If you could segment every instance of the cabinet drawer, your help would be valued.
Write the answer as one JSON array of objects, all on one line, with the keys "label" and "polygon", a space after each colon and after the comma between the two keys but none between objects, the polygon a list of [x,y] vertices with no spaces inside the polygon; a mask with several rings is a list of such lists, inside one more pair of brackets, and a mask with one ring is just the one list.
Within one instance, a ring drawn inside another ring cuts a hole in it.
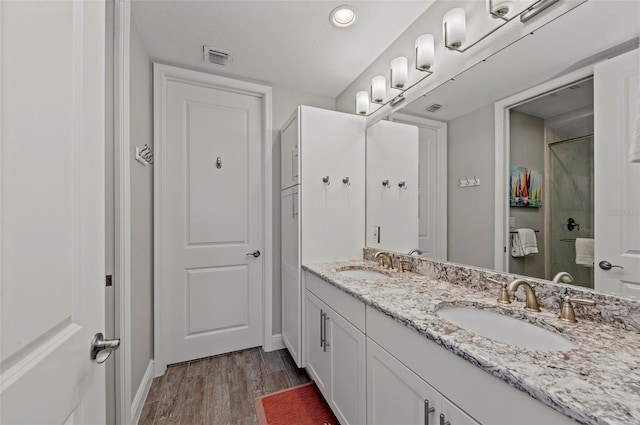
[{"label": "cabinet drawer", "polygon": [[361,331],[365,333],[365,304],[328,283],[312,273],[305,271],[304,276],[306,289],[322,300],[353,325]]}]

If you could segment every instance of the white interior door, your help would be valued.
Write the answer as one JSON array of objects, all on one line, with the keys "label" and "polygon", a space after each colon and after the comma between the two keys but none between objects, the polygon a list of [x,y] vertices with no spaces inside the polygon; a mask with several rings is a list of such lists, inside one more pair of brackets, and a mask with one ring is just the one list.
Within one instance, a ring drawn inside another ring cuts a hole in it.
[{"label": "white interior door", "polygon": [[262,101],[260,97],[210,86],[205,82],[168,80],[166,84],[166,101],[161,125],[166,136],[161,141],[161,170],[163,186],[162,213],[163,269],[165,345],[166,363],[173,363],[261,345],[262,326],[263,250],[262,208],[263,202],[262,177]]},{"label": "white interior door", "polygon": [[0,424],[97,424],[105,422],[105,369],[90,359],[90,341],[95,333],[104,331],[104,243],[104,106],[105,2],[49,1],[35,2],[1,1],[0,5],[1,71],[1,130],[1,263]]},{"label": "white interior door", "polygon": [[[638,49],[596,65],[594,74],[595,139],[594,143],[595,155],[595,206],[595,288],[634,297],[640,298],[640,191],[637,186],[640,181],[640,164],[628,162],[628,150],[638,112],[639,80],[639,54]],[[599,265],[604,260],[615,266],[607,270]]]}]

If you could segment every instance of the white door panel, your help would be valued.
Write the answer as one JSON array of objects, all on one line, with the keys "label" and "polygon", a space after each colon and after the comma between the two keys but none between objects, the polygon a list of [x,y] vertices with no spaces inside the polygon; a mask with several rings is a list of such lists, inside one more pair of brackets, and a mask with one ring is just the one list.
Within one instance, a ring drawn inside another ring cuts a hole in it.
[{"label": "white door panel", "polygon": [[[595,206],[595,283],[596,289],[618,293],[622,295],[640,298],[640,191],[637,186],[640,179],[640,164],[628,162],[627,154],[637,114],[639,86],[639,50],[635,50],[597,65],[594,72],[595,132]],[[615,267],[604,271],[597,265],[603,260],[624,268]]]},{"label": "white door panel", "polygon": [[262,328],[262,256],[256,258],[247,254],[262,249],[262,211],[261,150],[262,140],[261,99],[254,96],[176,81],[168,81],[166,88],[166,134],[163,179],[166,183],[166,197],[163,201],[166,223],[163,229],[167,255],[164,266],[166,345],[167,363],[174,363],[260,345]]},{"label": "white door panel", "polygon": [[[2,276],[0,360],[1,364],[0,422],[10,424],[103,423],[105,419],[105,369],[89,358],[90,342],[95,333],[104,331],[104,92],[105,6],[103,2],[0,2],[2,51],[1,56],[2,127],[1,164],[1,210]],[[34,44],[43,51],[33,53]]]}]

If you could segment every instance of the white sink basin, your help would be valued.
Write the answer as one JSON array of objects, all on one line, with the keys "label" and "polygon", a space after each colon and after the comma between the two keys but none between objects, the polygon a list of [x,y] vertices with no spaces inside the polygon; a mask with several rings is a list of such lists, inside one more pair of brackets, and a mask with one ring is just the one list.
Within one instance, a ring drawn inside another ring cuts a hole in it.
[{"label": "white sink basin", "polygon": [[530,349],[548,351],[562,351],[575,348],[575,344],[563,337],[555,333],[523,321],[490,311],[471,307],[452,307],[439,310],[436,314],[451,323],[476,334],[511,345]]},{"label": "white sink basin", "polygon": [[379,272],[373,270],[363,269],[348,269],[346,270],[338,271],[338,274],[343,276],[357,279],[376,280],[382,280],[389,279],[389,276]]}]

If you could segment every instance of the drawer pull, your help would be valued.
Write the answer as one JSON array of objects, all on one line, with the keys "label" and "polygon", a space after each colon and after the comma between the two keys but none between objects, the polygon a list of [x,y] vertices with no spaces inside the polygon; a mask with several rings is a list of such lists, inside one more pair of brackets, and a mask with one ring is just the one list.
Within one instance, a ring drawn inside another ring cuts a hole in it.
[{"label": "drawer pull", "polygon": [[324,327],[324,333],[323,337],[324,343],[324,352],[328,351],[327,350],[327,347],[330,345],[327,340],[327,325],[326,323],[329,319],[328,315],[325,312],[324,314],[324,319],[323,317]]},{"label": "drawer pull", "polygon": [[445,416],[444,414],[440,414],[440,425],[450,425],[452,424],[448,421],[445,421]]},{"label": "drawer pull", "polygon": [[429,420],[429,415],[435,411],[435,408],[430,406],[429,400],[424,400],[424,423],[425,425],[429,425],[430,421]]}]

